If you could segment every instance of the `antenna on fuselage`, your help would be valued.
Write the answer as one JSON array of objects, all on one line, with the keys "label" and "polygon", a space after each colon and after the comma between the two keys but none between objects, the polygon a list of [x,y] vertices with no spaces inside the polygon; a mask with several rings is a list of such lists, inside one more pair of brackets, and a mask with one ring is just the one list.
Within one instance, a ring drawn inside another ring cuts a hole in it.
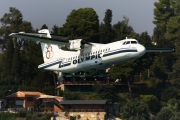
[{"label": "antenna on fuselage", "polygon": [[126,39],[128,39],[127,36]]}]

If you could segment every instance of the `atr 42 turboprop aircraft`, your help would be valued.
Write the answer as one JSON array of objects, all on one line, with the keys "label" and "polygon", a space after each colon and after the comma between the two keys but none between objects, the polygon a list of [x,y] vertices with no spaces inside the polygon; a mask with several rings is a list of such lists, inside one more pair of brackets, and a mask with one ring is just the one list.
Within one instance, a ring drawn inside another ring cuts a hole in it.
[{"label": "atr 42 turboprop aircraft", "polygon": [[[23,33],[25,32],[14,33],[10,34],[11,37],[20,38],[35,41],[41,44],[41,47],[44,60],[44,63],[38,66],[38,68],[41,68],[47,70],[57,71],[65,73],[72,73],[80,71],[99,70],[103,70],[108,68],[112,66],[113,64],[123,62],[134,59],[136,59],[142,56],[147,52],[171,52],[174,50],[172,49],[147,49],[142,45],[135,39],[126,39],[106,44],[93,43],[89,42],[86,41],[82,39],[68,40],[64,40],[58,39],[58,36],[54,37],[52,37],[47,29],[43,29],[43,30],[38,31],[38,33]],[[68,47],[69,51],[62,50],[61,47],[63,46]]]}]

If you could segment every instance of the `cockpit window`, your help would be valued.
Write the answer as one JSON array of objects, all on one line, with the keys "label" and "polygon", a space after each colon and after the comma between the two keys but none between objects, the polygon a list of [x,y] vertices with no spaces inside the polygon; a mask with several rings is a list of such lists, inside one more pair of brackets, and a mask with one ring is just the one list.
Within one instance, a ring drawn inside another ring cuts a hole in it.
[{"label": "cockpit window", "polygon": [[135,41],[131,41],[131,44],[137,44],[137,42]]},{"label": "cockpit window", "polygon": [[126,44],[130,44],[130,41],[127,41]]},{"label": "cockpit window", "polygon": [[126,40],[123,44],[124,46],[126,44]]},{"label": "cockpit window", "polygon": [[133,44],[139,44],[139,42],[137,41],[124,41],[122,45]]}]

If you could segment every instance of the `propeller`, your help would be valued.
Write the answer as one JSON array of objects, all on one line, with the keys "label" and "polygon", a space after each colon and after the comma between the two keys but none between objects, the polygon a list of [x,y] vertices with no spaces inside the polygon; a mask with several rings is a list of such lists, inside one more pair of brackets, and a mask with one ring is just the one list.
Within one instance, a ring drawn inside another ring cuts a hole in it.
[{"label": "propeller", "polygon": [[82,39],[81,42],[81,47],[79,48],[81,48],[80,52],[80,56],[83,57],[84,47],[85,44],[93,46],[92,45],[94,44],[90,44],[92,43],[85,41],[87,40]]},{"label": "propeller", "polygon": [[81,45],[87,44],[90,45],[94,45],[92,44],[91,43],[86,41],[87,40],[82,39],[81,41]]}]

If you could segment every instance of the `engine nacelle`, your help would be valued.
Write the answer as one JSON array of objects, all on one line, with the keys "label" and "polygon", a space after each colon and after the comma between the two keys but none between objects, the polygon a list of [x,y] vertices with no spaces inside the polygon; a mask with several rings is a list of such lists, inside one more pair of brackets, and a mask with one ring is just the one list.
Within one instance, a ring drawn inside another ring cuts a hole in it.
[{"label": "engine nacelle", "polygon": [[69,48],[69,49],[74,50],[80,50],[81,48],[81,40],[83,39],[78,39],[74,40],[69,40],[70,45]]}]

